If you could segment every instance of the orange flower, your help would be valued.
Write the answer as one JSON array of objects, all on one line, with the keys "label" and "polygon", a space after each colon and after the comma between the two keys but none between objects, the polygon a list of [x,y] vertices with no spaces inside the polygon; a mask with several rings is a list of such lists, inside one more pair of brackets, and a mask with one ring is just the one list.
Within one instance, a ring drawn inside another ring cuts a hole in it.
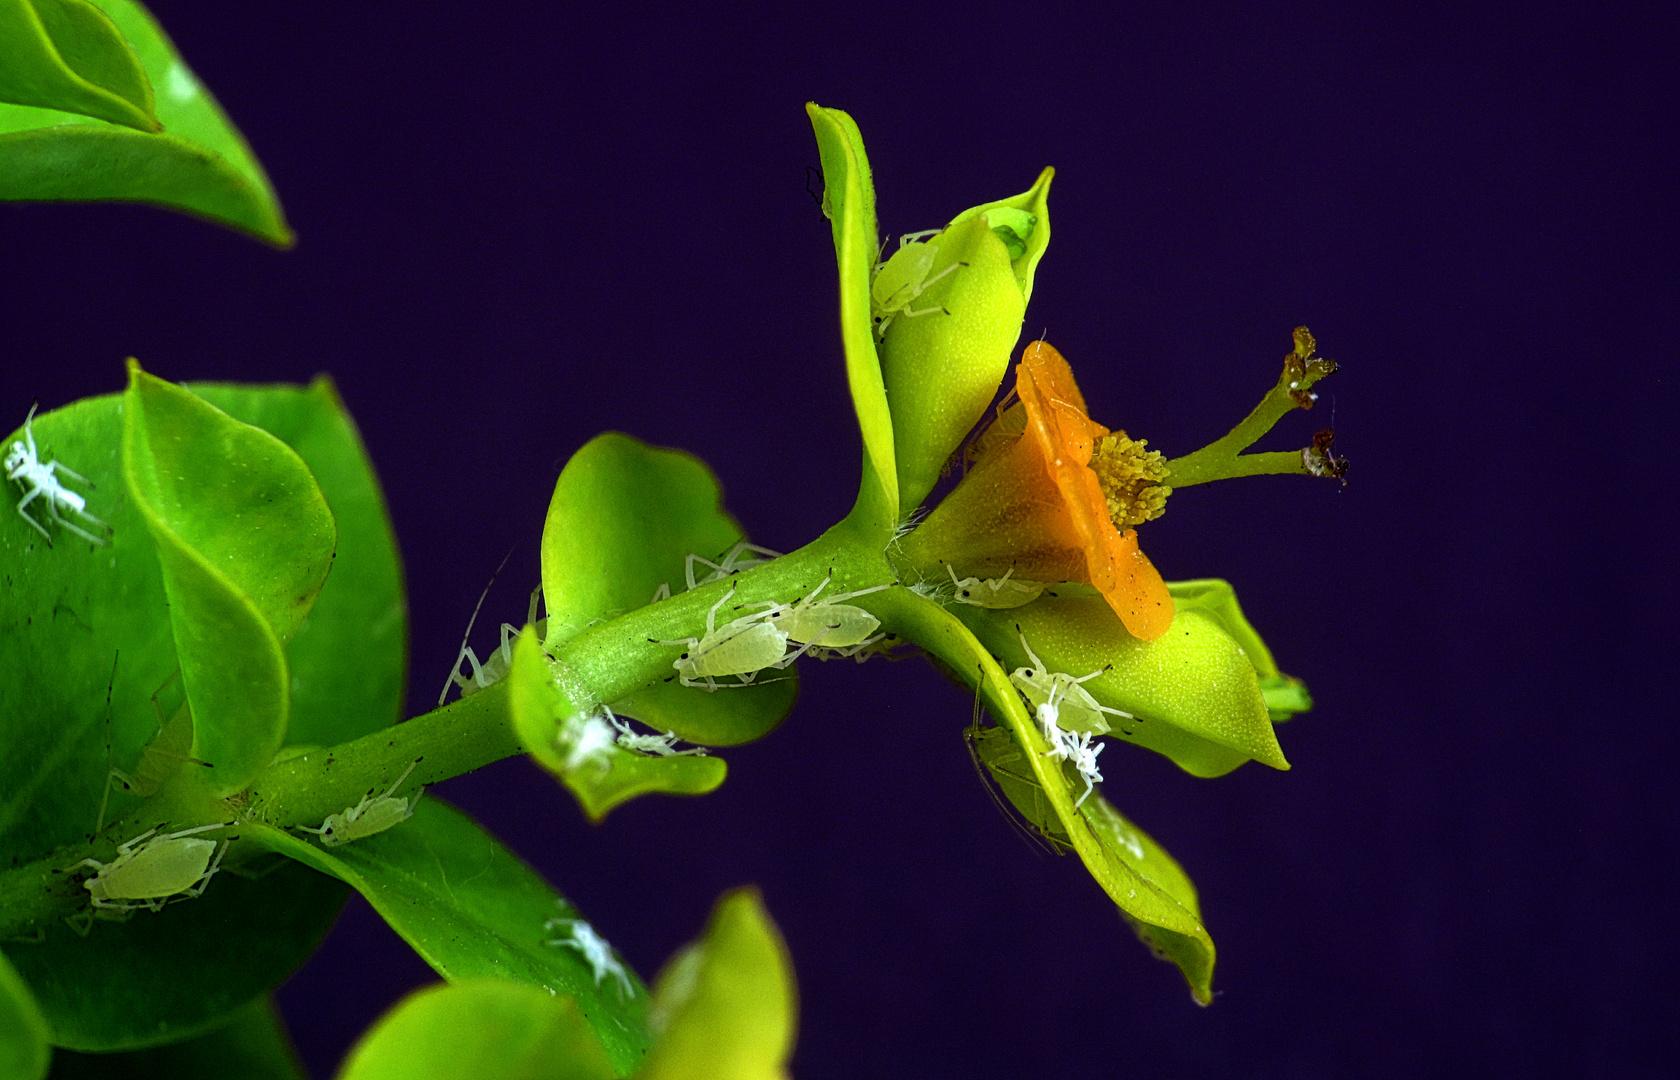
[{"label": "orange flower", "polygon": [[[1011,572],[1019,579],[1042,582],[1087,582],[1102,594],[1131,634],[1146,641],[1162,636],[1173,619],[1173,603],[1162,578],[1138,546],[1136,532],[1125,524],[1157,514],[1166,489],[1155,485],[1140,488],[1139,476],[1157,480],[1164,476],[1135,442],[1092,421],[1066,360],[1045,342],[1028,345],[1017,368],[1016,404],[1000,414],[973,446],[974,466],[952,492],[902,543],[901,552],[912,563],[942,576],[947,565],[960,576],[1001,577]],[[1145,466],[1141,469],[1110,466],[1115,461]],[[1093,455],[1099,456],[1102,472],[1092,466]]]}]

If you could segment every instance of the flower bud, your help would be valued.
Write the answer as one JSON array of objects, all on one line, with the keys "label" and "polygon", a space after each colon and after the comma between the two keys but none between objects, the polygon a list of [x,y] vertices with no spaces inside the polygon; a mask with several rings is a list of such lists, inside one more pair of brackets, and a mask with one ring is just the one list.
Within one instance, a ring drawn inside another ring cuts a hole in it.
[{"label": "flower bud", "polygon": [[992,401],[1018,339],[1035,266],[1047,243],[1049,228],[1044,201],[1051,173],[1048,169],[1030,192],[968,211],[928,240],[905,243],[878,267],[872,282],[871,305],[886,392],[892,415],[901,512],[906,517],[925,498],[964,439]]}]

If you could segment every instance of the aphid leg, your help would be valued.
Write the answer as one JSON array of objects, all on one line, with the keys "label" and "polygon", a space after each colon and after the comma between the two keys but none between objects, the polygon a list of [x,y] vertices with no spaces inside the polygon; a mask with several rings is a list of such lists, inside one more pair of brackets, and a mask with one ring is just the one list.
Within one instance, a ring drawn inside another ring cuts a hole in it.
[{"label": "aphid leg", "polygon": [[459,674],[460,663],[464,659],[470,659],[474,670],[474,680],[479,679],[482,669],[475,655],[468,646],[471,633],[482,605],[501,570],[511,556],[511,548],[493,573],[476,603],[463,637],[460,650],[442,689],[437,703],[440,708],[443,704],[452,685],[459,685],[464,689],[466,682]]},{"label": "aphid leg", "polygon": [[902,234],[900,238],[900,249],[911,243],[919,241],[926,237],[937,235],[943,230],[935,228]]}]

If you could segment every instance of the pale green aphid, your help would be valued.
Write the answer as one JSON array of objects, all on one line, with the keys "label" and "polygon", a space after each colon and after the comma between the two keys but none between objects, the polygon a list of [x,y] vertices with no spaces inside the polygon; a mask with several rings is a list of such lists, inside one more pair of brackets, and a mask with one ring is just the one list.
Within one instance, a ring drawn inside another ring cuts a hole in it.
[{"label": "pale green aphid", "polygon": [[[165,722],[158,700],[163,691],[180,678],[179,668],[153,693],[150,700],[159,730],[143,748],[131,773],[110,764],[110,740],[107,734],[107,756],[108,770],[95,829],[95,833],[102,832],[113,782],[119,783],[125,792],[148,799],[185,763],[208,766],[188,753],[194,735],[190,711],[183,706],[177,709],[173,718]],[[105,716],[108,729],[112,717],[111,696],[118,660],[114,657],[111,681],[108,685]]]},{"label": "pale green aphid", "polygon": [[[500,644],[484,662],[480,662],[475,652],[467,643],[481,606],[490,588],[487,584],[470,619],[455,663],[440,694],[438,705],[442,706],[451,686],[458,686],[463,698],[485,689],[506,677],[511,668],[513,644],[521,629],[505,622],[500,627]],[[545,632],[546,620],[537,620],[536,612],[542,593],[540,584],[531,593],[526,622],[535,627],[540,638]],[[459,669],[463,659],[471,665],[471,676],[462,676]]]},{"label": "pale green aphid", "polygon": [[91,866],[98,872],[83,883],[91,895],[94,907],[121,910],[145,907],[156,912],[167,899],[178,896],[197,898],[217,871],[227,843],[194,838],[197,833],[222,828],[226,822],[157,835],[155,828],[117,847],[117,857],[107,864],[88,857],[71,869]]},{"label": "pale green aphid", "polygon": [[297,826],[305,831],[318,834],[324,846],[339,846],[386,830],[410,818],[422,794],[417,791],[412,799],[392,797],[418,764],[417,759],[382,796],[375,798],[369,792],[354,806],[327,818],[321,827]]},{"label": "pale green aphid", "polygon": [[710,691],[718,690],[717,677],[736,675],[740,685],[750,684],[759,671],[773,667],[786,667],[792,658],[784,659],[789,635],[768,619],[772,611],[763,611],[736,619],[719,628],[715,626],[716,613],[735,594],[733,588],[708,611],[704,637],[655,642],[660,644],[685,646],[686,651],[673,664],[684,687],[704,686]]},{"label": "pale green aphid", "polygon": [[982,579],[971,577],[959,579],[953,567],[947,564],[955,591],[954,598],[957,602],[989,609],[1007,609],[1021,606],[1038,598],[1046,587],[1045,583],[1012,579],[1013,567],[1000,579]]},{"label": "pale green aphid", "polygon": [[1081,684],[1101,674],[1103,669],[1076,678],[1066,673],[1049,671],[1028,645],[1023,633],[1020,639],[1032,666],[1018,668],[1010,676],[1011,681],[1034,708],[1041,725],[1046,728],[1046,739],[1056,746],[1060,737],[1051,734],[1051,729],[1100,735],[1111,730],[1104,713],[1133,720],[1133,714],[1099,704]]},{"label": "pale green aphid", "polygon": [[868,612],[844,601],[888,588],[884,585],[837,595],[819,601],[818,597],[831,581],[831,574],[811,593],[794,604],[775,606],[763,616],[787,635],[789,641],[803,646],[793,656],[817,650],[841,656],[852,656],[880,639],[879,620]]},{"label": "pale green aphid", "polygon": [[899,250],[877,269],[871,285],[871,312],[878,337],[883,337],[895,317],[916,317],[937,312],[949,314],[942,306],[936,305],[917,310],[910,307],[927,288],[955,271],[966,263],[954,263],[935,275],[931,272],[937,257],[938,244],[919,241],[920,237],[937,234],[940,229],[902,235]]}]

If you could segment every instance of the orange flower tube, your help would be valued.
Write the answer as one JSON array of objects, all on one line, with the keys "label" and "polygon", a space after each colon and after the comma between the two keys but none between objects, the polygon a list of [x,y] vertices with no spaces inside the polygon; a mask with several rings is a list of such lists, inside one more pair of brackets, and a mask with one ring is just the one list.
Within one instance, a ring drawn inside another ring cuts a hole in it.
[{"label": "orange flower tube", "polygon": [[1047,343],[1028,344],[1017,368],[1017,404],[1002,413],[974,444],[974,465],[950,495],[899,546],[903,557],[931,576],[944,576],[946,566],[961,576],[999,578],[1012,571],[1017,579],[1044,582],[1085,582],[1096,587],[1134,637],[1151,641],[1165,633],[1173,618],[1173,602],[1160,575],[1139,548],[1135,529],[1117,527],[1114,516],[1134,504],[1133,493],[1091,464],[1101,445],[1140,446],[1091,420],[1067,362]]}]

